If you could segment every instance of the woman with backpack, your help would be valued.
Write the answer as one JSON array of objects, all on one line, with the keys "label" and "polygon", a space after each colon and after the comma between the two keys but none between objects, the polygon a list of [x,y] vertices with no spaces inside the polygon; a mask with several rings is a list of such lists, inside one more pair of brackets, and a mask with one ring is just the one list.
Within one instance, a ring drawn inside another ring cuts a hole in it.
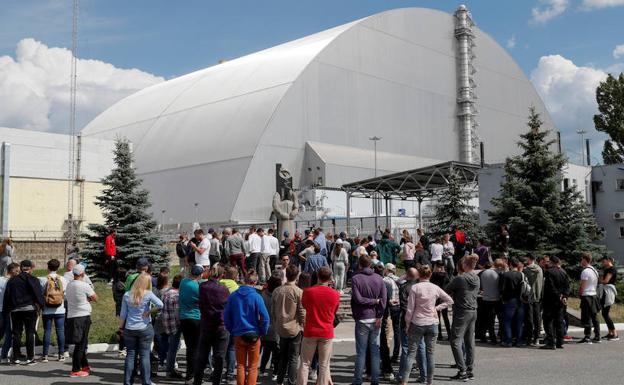
[{"label": "woman with backpack", "polygon": [[152,305],[158,309],[162,309],[163,303],[152,291],[151,276],[146,273],[142,273],[136,278],[131,290],[124,295],[120,316],[121,320],[120,329],[123,329],[123,336],[127,351],[124,370],[124,385],[131,385],[133,382],[133,373],[135,369],[135,359],[138,353],[143,385],[151,384],[150,352],[152,341],[154,337],[154,331],[151,321],[151,315]]},{"label": "woman with backpack", "polygon": [[64,327],[66,310],[64,304],[65,290],[68,282],[61,276],[57,274],[61,262],[55,258],[47,262],[48,276],[39,278],[42,286],[45,305],[42,313],[42,317],[44,329],[43,348],[41,362],[48,363],[48,356],[51,339],[52,324],[54,323],[57,337],[58,349],[58,361],[65,362],[64,350],[65,344],[65,329]]}]

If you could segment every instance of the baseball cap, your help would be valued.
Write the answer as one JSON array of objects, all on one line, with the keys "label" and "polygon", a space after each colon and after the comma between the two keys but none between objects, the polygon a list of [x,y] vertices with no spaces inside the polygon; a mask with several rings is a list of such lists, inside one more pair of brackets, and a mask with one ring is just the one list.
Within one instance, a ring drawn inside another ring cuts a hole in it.
[{"label": "baseball cap", "polygon": [[199,265],[194,265],[191,270],[191,274],[195,276],[200,276],[202,273],[203,275],[204,270],[203,266]]},{"label": "baseball cap", "polygon": [[339,239],[334,243],[339,244],[343,244],[343,243],[342,239]]},{"label": "baseball cap", "polygon": [[385,266],[386,269],[390,271],[396,271],[396,266],[394,264],[390,263],[386,263]]},{"label": "baseball cap", "polygon": [[73,275],[74,275],[78,276],[83,274],[85,272],[85,268],[83,265],[79,264],[78,264],[72,269]]},{"label": "baseball cap", "polygon": [[138,269],[143,268],[149,266],[149,260],[146,258],[142,257],[137,260],[136,267]]}]

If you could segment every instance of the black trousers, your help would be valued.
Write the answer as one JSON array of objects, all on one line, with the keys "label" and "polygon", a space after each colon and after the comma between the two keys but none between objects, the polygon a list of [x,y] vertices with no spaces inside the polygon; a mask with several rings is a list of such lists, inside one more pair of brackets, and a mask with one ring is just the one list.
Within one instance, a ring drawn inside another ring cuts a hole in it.
[{"label": "black trousers", "polygon": [[300,349],[302,338],[302,332],[293,337],[288,338],[286,337],[280,337],[280,341],[279,362],[277,374],[277,384],[286,384],[283,378],[287,375],[288,385],[295,385],[297,379],[298,361],[300,353]]},{"label": "black trousers", "polygon": [[525,304],[524,333],[525,338],[527,342],[537,342],[539,336],[541,321],[541,302],[534,302]]},{"label": "black trousers", "polygon": [[600,337],[600,327],[599,323],[597,319],[598,307],[598,299],[594,296],[581,296],[581,301],[580,305],[581,313],[581,322],[584,328],[584,335],[589,338],[591,334],[592,325],[593,326],[595,337]]},{"label": "black trousers", "polygon": [[249,271],[250,269],[254,269],[257,273],[258,271],[258,262],[261,256],[261,253],[250,253],[250,254],[246,261],[246,270]]},{"label": "black trousers", "polygon": [[202,385],[203,374],[208,362],[211,352],[213,365],[212,382],[213,385],[220,385],[222,376],[224,363],[225,353],[228,343],[228,333],[224,330],[209,330],[204,329],[200,332],[199,343],[197,350],[194,372],[194,385]]},{"label": "black trousers", "polygon": [[273,373],[277,373],[279,362],[279,341],[266,341],[265,339],[262,343],[262,354],[260,364],[260,373],[264,373],[269,360],[271,361],[271,365],[273,368]]},{"label": "black trousers", "polygon": [[33,310],[31,311],[15,311],[11,313],[12,331],[12,343],[14,355],[14,361],[17,357],[17,353],[21,351],[21,340],[22,334],[25,329],[26,337],[26,342],[27,360],[33,360],[34,358],[36,323],[38,316],[37,311]]},{"label": "black trousers", "polygon": [[[448,309],[444,309],[440,311],[438,311],[438,318],[442,317],[447,334],[447,339],[451,340],[450,339],[451,335],[450,324],[450,322],[448,314]],[[438,322],[438,339],[442,339],[442,322]]]},{"label": "black trousers", "polygon": [[180,322],[180,326],[186,345],[186,360],[187,362],[186,375],[185,379],[188,380],[192,378],[195,373],[195,365],[200,333],[200,321],[195,319],[182,319]]},{"label": "black trousers", "polygon": [[482,300],[478,305],[477,330],[477,338],[485,341],[487,332],[487,336],[491,342],[495,343],[497,339],[497,336],[495,328],[495,320],[498,313],[498,310],[501,306],[501,301],[486,301]]},{"label": "black trousers", "polygon": [[552,345],[563,346],[564,328],[564,305],[560,302],[555,303],[543,303],[543,316],[544,328],[546,336],[545,341],[545,345],[554,346]]},{"label": "black trousers", "polygon": [[88,339],[91,323],[91,319],[89,315],[84,317],[76,317],[69,323],[73,325],[72,340],[74,343],[74,349],[72,359],[72,372],[80,371],[81,369],[89,366],[87,358],[87,353]]}]

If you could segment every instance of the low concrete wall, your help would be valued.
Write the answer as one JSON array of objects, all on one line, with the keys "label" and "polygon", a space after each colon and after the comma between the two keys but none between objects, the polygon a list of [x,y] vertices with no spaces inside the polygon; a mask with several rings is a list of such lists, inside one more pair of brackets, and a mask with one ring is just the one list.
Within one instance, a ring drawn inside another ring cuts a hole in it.
[{"label": "low concrete wall", "polygon": [[[28,259],[34,262],[37,269],[45,269],[48,260],[55,258],[64,263],[66,256],[66,250],[67,244],[63,241],[45,241],[31,240],[27,241],[21,240],[14,240],[13,244],[15,247],[15,256],[14,260],[18,262],[23,260]],[[175,243],[168,243],[167,246],[170,252],[169,257],[171,265],[176,265],[179,263],[175,253]],[[81,242],[77,244],[80,249],[84,249],[84,243]]]}]

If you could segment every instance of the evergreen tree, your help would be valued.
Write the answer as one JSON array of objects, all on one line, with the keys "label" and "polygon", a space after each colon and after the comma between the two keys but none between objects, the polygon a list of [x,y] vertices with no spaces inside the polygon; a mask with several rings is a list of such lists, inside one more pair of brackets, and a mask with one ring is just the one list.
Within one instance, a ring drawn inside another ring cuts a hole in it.
[{"label": "evergreen tree", "polygon": [[592,244],[597,234],[595,221],[578,193],[570,189],[562,190],[562,169],[566,162],[564,156],[549,151],[555,141],[548,140],[549,130],[541,130],[542,122],[536,110],[531,107],[528,125],[530,130],[521,136],[520,146],[523,154],[507,159],[505,166],[505,178],[501,186],[501,194],[492,200],[493,209],[488,212],[490,220],[488,232],[492,239],[497,239],[500,227],[504,224],[508,225],[510,234],[509,251],[512,256],[523,256],[529,253],[540,255],[556,255],[563,259],[570,260],[583,251],[597,251],[601,249]]},{"label": "evergreen tree", "polygon": [[448,187],[439,197],[435,206],[434,213],[433,222],[428,232],[436,237],[446,233],[452,233],[454,229],[458,228],[464,231],[468,239],[475,241],[481,236],[481,230],[478,224],[478,214],[475,207],[469,204],[472,197],[471,191],[467,189],[460,175],[457,171],[451,170],[448,179]]},{"label": "evergreen tree", "polygon": [[624,163],[624,74],[620,74],[618,78],[609,74],[606,80],[600,83],[596,91],[596,98],[600,114],[594,115],[594,122],[596,130],[604,132],[611,138],[605,141],[602,156],[605,164],[611,164]]},{"label": "evergreen tree", "polygon": [[86,235],[87,241],[83,256],[89,260],[89,271],[99,276],[105,277],[107,270],[104,266],[105,259],[103,251],[105,238],[113,227],[117,229],[116,245],[117,249],[117,260],[120,266],[130,271],[135,269],[136,261],[142,257],[148,258],[152,264],[155,271],[168,263],[167,258],[168,252],[159,236],[155,232],[156,222],[147,211],[151,207],[148,191],[141,187],[142,181],[137,178],[135,170],[132,165],[133,158],[128,140],[118,139],[115,144],[114,159],[115,167],[110,175],[101,180],[104,186],[101,196],[96,197],[95,204],[102,209],[105,224],[88,224],[90,234]]}]

